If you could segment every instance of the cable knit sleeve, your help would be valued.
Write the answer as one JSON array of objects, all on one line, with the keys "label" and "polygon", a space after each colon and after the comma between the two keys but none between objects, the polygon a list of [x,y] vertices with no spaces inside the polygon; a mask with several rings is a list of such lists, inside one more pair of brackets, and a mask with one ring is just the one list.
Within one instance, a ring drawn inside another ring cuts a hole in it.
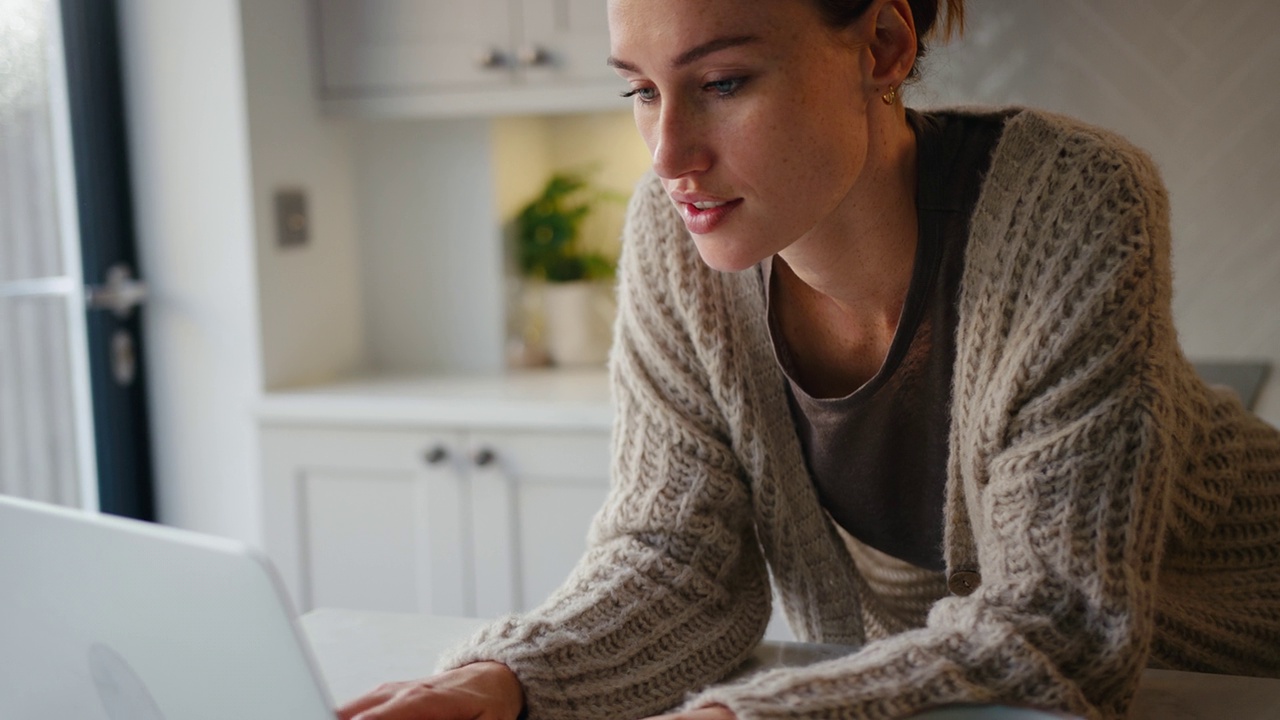
[{"label": "cable knit sleeve", "polygon": [[1089,718],[1123,718],[1148,655],[1153,631],[1154,599],[1175,450],[1169,376],[1180,362],[1170,315],[1169,239],[1166,200],[1155,169],[1145,155],[1100,132],[1045,115],[1024,112],[1006,128],[973,219],[962,292],[952,422],[947,544],[950,564],[976,559],[982,580],[975,593],[936,602],[925,627],[871,643],[852,655],[807,668],[778,670],[705,692],[689,705],[726,704],[743,720],[770,718],[896,718],[950,703],[1000,703],[1061,709]]},{"label": "cable knit sleeve", "polygon": [[[689,691],[720,679],[743,661],[762,636],[770,611],[769,580],[754,529],[750,491],[745,473],[731,445],[729,428],[705,368],[731,362],[732,356],[693,342],[695,317],[726,317],[725,311],[698,312],[697,303],[721,303],[729,296],[705,284],[716,279],[682,243],[692,243],[658,183],[652,179],[640,185],[628,212],[619,277],[619,313],[610,363],[615,412],[611,495],[591,527],[588,552],[564,586],[536,610],[495,622],[465,647],[442,660],[444,669],[480,660],[501,660],[517,674],[524,688],[530,720],[558,720],[645,717],[678,705]],[[701,337],[720,336],[709,328]]]}]

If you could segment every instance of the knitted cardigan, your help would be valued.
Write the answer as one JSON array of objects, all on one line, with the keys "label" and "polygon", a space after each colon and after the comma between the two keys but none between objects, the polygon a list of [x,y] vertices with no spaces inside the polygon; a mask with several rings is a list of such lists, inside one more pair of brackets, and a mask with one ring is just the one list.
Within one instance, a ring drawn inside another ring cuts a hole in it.
[{"label": "knitted cardigan", "polygon": [[[610,498],[593,522],[587,553],[564,586],[536,610],[496,621],[441,662],[442,669],[487,659],[506,663],[523,684],[530,720],[642,718],[676,706],[726,705],[741,718],[896,718],[948,703],[1002,703],[1060,709],[1089,718],[1123,718],[1144,666],[1280,676],[1280,433],[1198,379],[1178,347],[1171,315],[1170,241],[1165,193],[1150,158],[1112,134],[1029,109],[1008,120],[973,215],[960,299],[945,516],[947,573],[981,584],[934,602],[924,625],[883,636],[878,615],[934,573],[895,570],[902,593],[874,591],[817,500],[787,406],[784,379],[771,352],[761,285],[754,270],[721,274],[706,267],[658,182],[651,176],[640,184],[629,209],[620,274],[620,308],[610,365],[616,411]],[[770,614],[770,576],[793,629],[802,640],[861,646],[851,654],[806,667],[771,670],[705,690],[732,672],[758,644]]]}]

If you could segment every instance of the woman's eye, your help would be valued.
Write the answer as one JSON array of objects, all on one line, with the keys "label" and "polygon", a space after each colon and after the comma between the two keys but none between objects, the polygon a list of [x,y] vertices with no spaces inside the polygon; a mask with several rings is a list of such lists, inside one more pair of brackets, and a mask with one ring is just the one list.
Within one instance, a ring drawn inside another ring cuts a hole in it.
[{"label": "woman's eye", "polygon": [[709,82],[704,85],[704,89],[715,93],[721,97],[729,97],[735,94],[743,85],[746,79],[741,77],[729,78]]},{"label": "woman's eye", "polygon": [[638,87],[621,93],[621,97],[626,98],[635,98],[644,103],[648,103],[654,101],[657,96],[656,88],[646,87]]}]

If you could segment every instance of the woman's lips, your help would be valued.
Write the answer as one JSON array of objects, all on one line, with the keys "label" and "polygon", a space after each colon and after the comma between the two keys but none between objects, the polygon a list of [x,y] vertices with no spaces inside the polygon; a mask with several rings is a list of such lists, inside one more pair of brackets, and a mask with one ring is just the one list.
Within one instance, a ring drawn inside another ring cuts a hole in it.
[{"label": "woman's lips", "polygon": [[726,219],[742,202],[741,198],[728,201],[704,200],[689,200],[676,198],[677,205],[688,230],[695,234],[707,234],[723,223]]}]

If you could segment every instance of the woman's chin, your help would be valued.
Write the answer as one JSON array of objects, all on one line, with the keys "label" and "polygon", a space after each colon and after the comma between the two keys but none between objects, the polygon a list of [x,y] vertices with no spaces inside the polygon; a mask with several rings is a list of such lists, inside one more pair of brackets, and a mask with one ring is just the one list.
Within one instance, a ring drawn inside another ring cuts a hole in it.
[{"label": "woman's chin", "polygon": [[704,263],[713,270],[730,273],[743,271],[756,265],[766,256],[758,252],[753,251],[742,243],[738,243],[728,240],[694,235],[695,244]]}]

